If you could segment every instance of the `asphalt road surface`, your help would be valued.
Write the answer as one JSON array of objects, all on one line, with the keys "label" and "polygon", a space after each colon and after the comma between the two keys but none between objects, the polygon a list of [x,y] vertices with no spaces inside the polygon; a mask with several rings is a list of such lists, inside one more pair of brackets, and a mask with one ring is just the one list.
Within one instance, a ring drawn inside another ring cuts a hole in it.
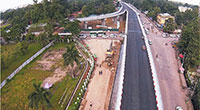
[{"label": "asphalt road surface", "polygon": [[142,50],[142,46],[144,45],[144,41],[142,39],[142,32],[135,12],[128,7],[123,3],[124,7],[128,10],[129,14],[128,23],[128,34],[127,43],[126,56],[125,71],[123,89],[122,99],[121,106],[121,110],[157,110],[156,103],[155,95],[153,85],[152,76],[151,74],[149,62],[146,51]]}]

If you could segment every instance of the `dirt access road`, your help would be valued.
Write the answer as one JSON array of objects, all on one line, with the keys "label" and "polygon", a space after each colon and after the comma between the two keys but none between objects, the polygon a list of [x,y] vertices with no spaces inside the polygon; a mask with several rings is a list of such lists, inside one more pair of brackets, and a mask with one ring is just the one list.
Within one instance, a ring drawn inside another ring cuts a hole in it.
[{"label": "dirt access road", "polygon": [[[98,66],[96,66],[89,84],[84,98],[86,98],[82,102],[83,108],[82,106],[81,110],[107,110],[108,108],[110,97],[111,93],[112,85],[110,85],[110,78],[113,77],[110,70],[105,63],[103,63],[105,59],[105,54],[107,50],[110,46],[110,44],[112,40],[104,39],[92,39],[84,41],[89,45],[90,51],[94,54],[96,54],[97,58],[96,64],[98,64]],[[102,73],[100,76],[99,71],[102,71]],[[114,39],[113,42],[115,41]],[[100,66],[101,63],[101,68]]]},{"label": "dirt access road", "polygon": [[[175,107],[179,105],[180,106],[185,110],[193,110],[193,107],[190,100],[188,100],[189,98],[185,95],[187,94],[187,90],[182,88],[182,87],[186,87],[186,83],[183,74],[178,73],[178,62],[175,55],[175,51],[172,47],[171,42],[175,40],[179,40],[176,38],[163,38],[162,35],[163,32],[158,30],[146,17],[146,16],[140,13],[140,17],[142,21],[142,22],[146,23],[144,25],[145,28],[150,28],[149,35],[146,37],[152,41],[151,49],[155,64],[158,77],[160,86],[161,92],[164,108],[164,110],[175,110]],[[167,46],[166,44],[167,42]]]}]

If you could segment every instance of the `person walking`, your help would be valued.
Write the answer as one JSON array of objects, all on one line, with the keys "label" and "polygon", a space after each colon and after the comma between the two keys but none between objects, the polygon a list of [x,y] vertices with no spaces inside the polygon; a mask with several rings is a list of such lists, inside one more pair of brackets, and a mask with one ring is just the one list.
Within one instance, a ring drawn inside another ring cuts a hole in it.
[{"label": "person walking", "polygon": [[158,54],[156,54],[156,58],[158,58]]},{"label": "person walking", "polygon": [[92,103],[91,101],[90,104],[90,110],[93,110],[91,109],[93,104]]}]

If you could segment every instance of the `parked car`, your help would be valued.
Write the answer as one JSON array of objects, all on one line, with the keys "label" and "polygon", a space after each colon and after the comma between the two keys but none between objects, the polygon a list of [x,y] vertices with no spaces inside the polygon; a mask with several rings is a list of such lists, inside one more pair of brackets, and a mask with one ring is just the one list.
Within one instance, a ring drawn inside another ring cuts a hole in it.
[{"label": "parked car", "polygon": [[95,34],[91,34],[91,38],[96,38],[98,36]]},{"label": "parked car", "polygon": [[146,34],[147,34],[148,36],[149,32],[148,28],[144,28]]},{"label": "parked car", "polygon": [[176,34],[170,34],[171,39],[172,38],[176,38]]},{"label": "parked car", "polygon": [[176,109],[174,110],[183,110],[180,106],[176,106]]},{"label": "parked car", "polygon": [[177,34],[176,37],[179,38],[180,38],[181,34]]},{"label": "parked car", "polygon": [[82,35],[82,34],[78,36],[81,38],[86,38],[87,36],[86,35]]},{"label": "parked car", "polygon": [[168,34],[167,33],[163,33],[162,36],[163,38],[167,38],[168,36]]},{"label": "parked car", "polygon": [[103,38],[107,38],[110,37],[104,34],[102,36]]},{"label": "parked car", "polygon": [[144,40],[144,36],[142,36],[142,40]]},{"label": "parked car", "polygon": [[148,40],[149,45],[152,45],[152,41],[150,40]]},{"label": "parked car", "polygon": [[141,23],[144,25],[145,23],[146,22]]},{"label": "parked car", "polygon": [[113,38],[117,37],[116,34],[110,34],[110,37]]}]

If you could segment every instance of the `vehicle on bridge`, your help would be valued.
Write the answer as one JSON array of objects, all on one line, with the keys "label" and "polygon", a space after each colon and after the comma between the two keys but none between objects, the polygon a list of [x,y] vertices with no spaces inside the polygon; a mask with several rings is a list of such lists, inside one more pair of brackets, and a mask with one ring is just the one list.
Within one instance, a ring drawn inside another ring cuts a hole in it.
[{"label": "vehicle on bridge", "polygon": [[143,50],[146,50],[146,48],[144,44],[142,47]]}]

